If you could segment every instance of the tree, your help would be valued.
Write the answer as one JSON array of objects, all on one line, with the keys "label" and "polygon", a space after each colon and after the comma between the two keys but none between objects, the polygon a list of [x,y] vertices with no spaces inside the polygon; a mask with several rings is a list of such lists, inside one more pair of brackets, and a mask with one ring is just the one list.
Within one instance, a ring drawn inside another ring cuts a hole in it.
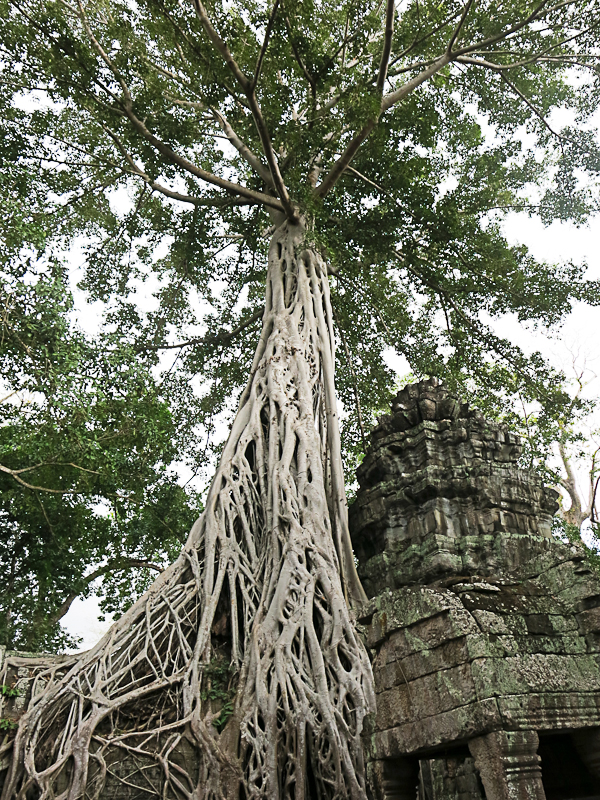
[{"label": "tree", "polygon": [[150,584],[151,578],[175,558],[184,540],[182,532],[192,522],[198,507],[193,493],[180,489],[169,465],[176,453],[181,458],[186,428],[176,426],[176,415],[163,396],[175,386],[160,386],[145,367],[131,362],[130,354],[118,348],[113,337],[102,335],[94,342],[72,326],[69,318],[72,298],[65,282],[64,268],[60,264],[28,265],[6,261],[3,271],[0,370],[2,377],[2,401],[0,405],[0,553],[6,576],[0,587],[0,641],[9,647],[26,650],[59,648],[70,642],[59,624],[76,597],[88,594],[95,581],[102,580],[105,610],[121,609]]},{"label": "tree", "polygon": [[[341,345],[341,398],[370,413],[380,405],[390,377],[379,356],[387,342],[407,354],[415,371],[445,375],[451,384],[478,379],[492,393],[504,391],[506,377],[559,403],[547,365],[494,336],[483,316],[514,312],[523,320],[556,323],[575,297],[598,303],[598,286],[585,282],[582,267],[538,265],[523,248],[509,247],[501,234],[502,213],[511,207],[582,222],[598,205],[594,191],[578,188],[580,170],[596,177],[600,166],[598,145],[586,122],[597,98],[598,2],[567,0],[555,3],[413,2],[398,10],[393,2],[301,3],[103,2],[4,2],[3,81],[14,93],[5,108],[5,146],[31,199],[21,213],[25,225],[36,222],[53,245],[90,235],[85,287],[93,298],[120,295],[111,319],[125,321],[138,354],[176,347],[189,370],[209,356],[205,377],[222,376],[222,344],[235,342],[244,365],[258,319],[262,327],[246,383],[201,516],[179,557],[56,689],[46,694],[22,720],[3,797],[98,796],[118,754],[133,753],[140,769],[159,764],[164,797],[359,798],[366,794],[361,733],[375,702],[368,656],[353,625],[351,606],[363,601],[348,535],[341,443],[334,390],[335,324]],[[131,278],[145,270],[161,275],[161,309],[140,320],[127,299]],[[192,289],[209,299],[208,331],[192,340],[172,342]],[[109,190],[129,186],[133,204],[122,214],[111,207]],[[219,706],[211,679],[231,663],[232,676]],[[556,131],[550,112],[562,106],[574,112],[574,124]],[[238,365],[227,386],[216,380],[217,405],[223,406],[239,378]],[[180,756],[186,746],[195,749],[199,766],[192,770]],[[22,96],[38,92],[44,99],[36,106]],[[218,259],[215,241],[233,245]],[[538,149],[522,147],[524,129]],[[360,448],[357,425],[347,440]]]}]

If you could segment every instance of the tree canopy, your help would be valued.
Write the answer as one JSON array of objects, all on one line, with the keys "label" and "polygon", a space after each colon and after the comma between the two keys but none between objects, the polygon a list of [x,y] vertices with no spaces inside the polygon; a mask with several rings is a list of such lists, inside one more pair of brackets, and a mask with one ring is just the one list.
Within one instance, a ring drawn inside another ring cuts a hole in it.
[{"label": "tree canopy", "polygon": [[[493,319],[508,313],[532,324],[557,325],[576,299],[599,303],[598,284],[586,280],[584,265],[538,263],[524,247],[508,245],[501,222],[512,209],[582,224],[598,207],[600,152],[590,121],[598,100],[598,2],[581,2],[230,2],[18,2],[3,0],[0,32],[2,247],[4,273],[3,383],[7,391],[2,407],[3,564],[16,575],[7,596],[21,596],[41,562],[47,575],[36,574],[37,595],[17,613],[40,624],[42,608],[53,618],[70,596],[88,586],[85,563],[103,568],[167,558],[178,544],[198,501],[181,493],[169,464],[183,459],[197,471],[211,455],[205,443],[221,414],[228,414],[250,368],[262,312],[268,236],[280,216],[302,217],[329,266],[337,346],[337,390],[346,413],[342,432],[347,469],[363,451],[363,436],[396,380],[381,354],[389,347],[406,356],[415,375],[437,375],[499,414],[515,393],[540,401],[552,413],[568,402],[555,373],[537,354],[529,356],[493,333]],[[87,337],[70,322],[66,264],[81,251],[84,263],[80,289],[105,308],[101,334]],[[23,630],[8,641],[39,647],[45,640]],[[158,520],[163,503],[174,515],[173,524]],[[152,305],[139,306],[140,291],[153,295]]]}]

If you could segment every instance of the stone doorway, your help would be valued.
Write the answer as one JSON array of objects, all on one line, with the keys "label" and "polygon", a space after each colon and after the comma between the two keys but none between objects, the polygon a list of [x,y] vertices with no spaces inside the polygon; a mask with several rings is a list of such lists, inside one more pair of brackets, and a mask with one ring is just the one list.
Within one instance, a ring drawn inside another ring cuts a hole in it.
[{"label": "stone doorway", "polygon": [[540,734],[538,753],[541,758],[542,780],[547,800],[600,800],[600,779],[592,776],[576,747],[571,734],[552,734],[548,735]]}]

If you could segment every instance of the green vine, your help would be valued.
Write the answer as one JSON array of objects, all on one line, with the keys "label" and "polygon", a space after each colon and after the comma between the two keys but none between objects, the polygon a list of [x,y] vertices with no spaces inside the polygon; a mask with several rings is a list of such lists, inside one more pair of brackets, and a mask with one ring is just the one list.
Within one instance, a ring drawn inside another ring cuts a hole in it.
[{"label": "green vine", "polygon": [[22,695],[23,691],[16,687],[12,687],[5,684],[1,684],[0,687],[0,693],[3,697],[10,698],[14,698]]},{"label": "green vine", "polygon": [[15,729],[19,726],[17,722],[3,717],[0,721],[0,732],[7,732]]},{"label": "green vine", "polygon": [[218,733],[222,731],[234,711],[234,700],[236,692],[235,669],[225,659],[216,657],[207,666],[204,670],[200,697],[202,701],[208,701],[220,704],[220,713],[212,722]]}]

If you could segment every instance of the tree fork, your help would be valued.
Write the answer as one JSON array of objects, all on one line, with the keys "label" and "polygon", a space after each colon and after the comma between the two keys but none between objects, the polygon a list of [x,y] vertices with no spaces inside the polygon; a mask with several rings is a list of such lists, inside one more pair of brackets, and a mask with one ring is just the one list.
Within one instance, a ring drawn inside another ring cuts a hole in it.
[{"label": "tree fork", "polygon": [[[276,229],[270,246],[263,325],[250,376],[208,495],[205,512],[194,526],[179,558],[55,688],[36,699],[22,720],[15,741],[14,758],[1,799],[24,799],[35,791],[40,799],[101,798],[107,780],[120,781],[113,765],[128,755],[142,769],[159,770],[149,796],[181,798],[269,800],[358,800],[366,797],[361,735],[365,716],[375,709],[369,658],[355,631],[347,602],[364,598],[354,565],[349,537],[335,397],[333,323],[326,267],[317,250],[306,244],[304,223],[285,222]],[[237,682],[229,719],[207,697],[212,665],[229,661]],[[194,767],[181,756],[184,746],[194,750]]]}]

